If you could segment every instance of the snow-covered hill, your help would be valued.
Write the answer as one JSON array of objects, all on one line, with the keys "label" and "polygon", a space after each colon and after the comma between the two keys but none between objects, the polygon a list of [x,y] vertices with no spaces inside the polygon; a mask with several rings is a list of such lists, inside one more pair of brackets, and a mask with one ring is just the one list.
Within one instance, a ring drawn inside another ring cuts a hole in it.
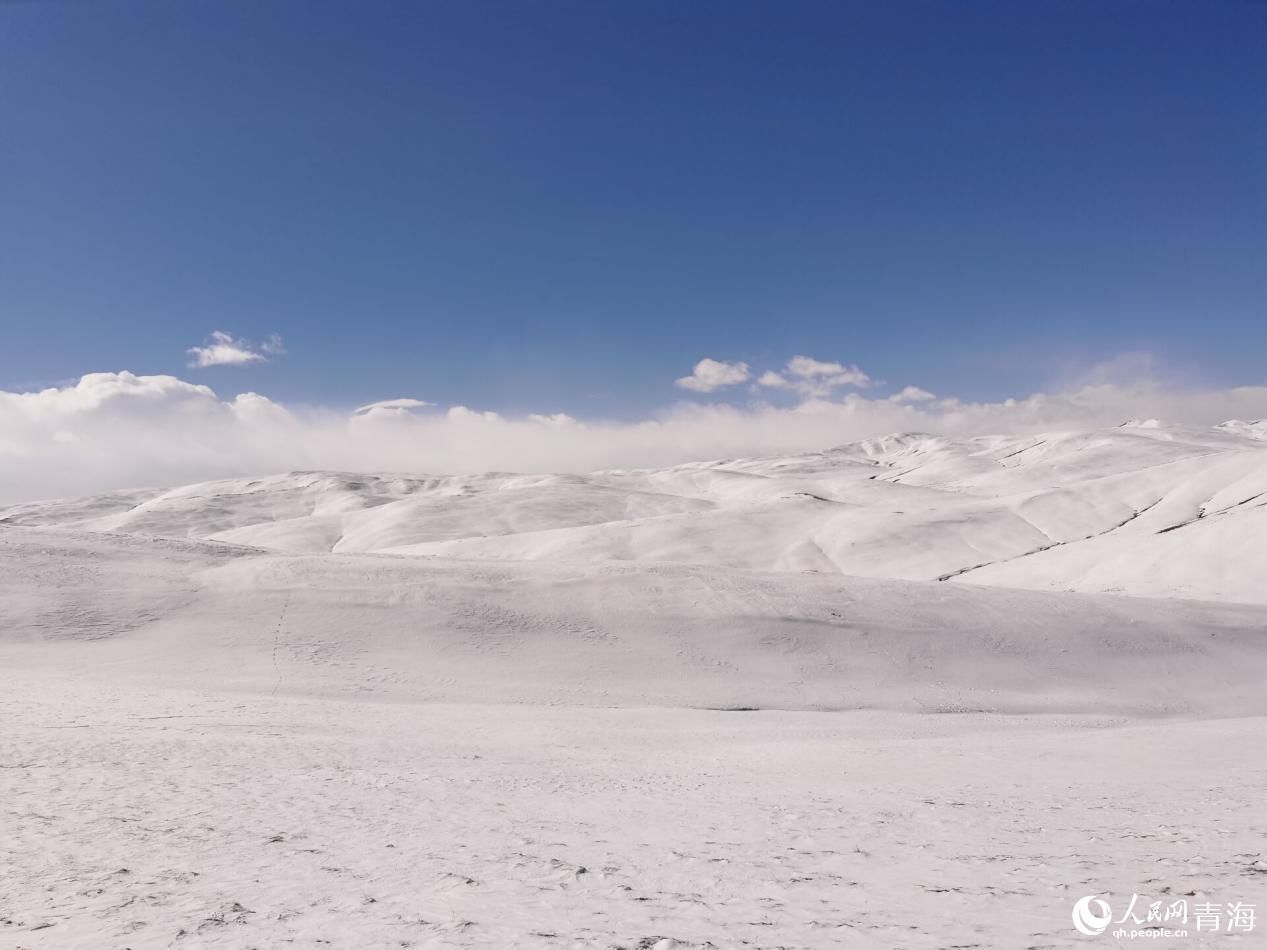
[{"label": "snow-covered hill", "polygon": [[664,469],[547,476],[492,474],[469,476],[374,475],[312,472],[202,483],[166,491],[129,491],[71,501],[28,504],[0,511],[0,525],[72,527],[81,530],[216,541],[293,553],[379,553],[475,560],[576,562],[641,561],[764,571],[800,571],[1016,587],[1267,603],[1267,442],[1263,423],[1232,422],[1210,429],[1168,427],[1149,419],[1109,430],[1019,438],[987,437],[960,441],[920,434],[895,435],[801,456],[717,461]]},{"label": "snow-covered hill", "polygon": [[[1254,707],[1267,666],[1267,443],[1233,426],[1202,430],[1168,428],[1149,421],[1105,431],[959,441],[919,434],[897,435],[802,456],[718,461],[664,469],[569,475],[410,476],[298,473],[27,505],[0,511],[0,637],[13,658],[99,666],[192,686],[207,679],[252,690],[425,699],[637,705],[1090,711],[1243,711]],[[1166,602],[1106,594],[1164,595]]]}]

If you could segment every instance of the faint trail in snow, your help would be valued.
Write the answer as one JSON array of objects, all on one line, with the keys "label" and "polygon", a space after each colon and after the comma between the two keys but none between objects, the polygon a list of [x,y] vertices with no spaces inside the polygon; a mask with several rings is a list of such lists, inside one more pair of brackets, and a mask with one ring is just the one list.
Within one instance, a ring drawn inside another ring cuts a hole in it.
[{"label": "faint trail in snow", "polygon": [[284,600],[275,626],[273,644],[271,654],[272,662],[277,678],[270,694],[275,696],[282,682],[283,677],[278,660],[278,655],[280,644],[280,637],[284,624],[286,615],[290,604],[291,594],[287,593]]}]

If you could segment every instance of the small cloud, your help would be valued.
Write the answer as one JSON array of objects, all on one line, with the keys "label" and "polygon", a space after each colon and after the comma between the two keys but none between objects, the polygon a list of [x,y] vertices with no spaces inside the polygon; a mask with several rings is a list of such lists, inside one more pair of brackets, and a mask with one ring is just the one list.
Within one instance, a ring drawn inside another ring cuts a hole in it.
[{"label": "small cloud", "polygon": [[798,378],[815,381],[830,388],[845,385],[863,387],[870,385],[871,381],[870,377],[855,365],[846,366],[838,362],[826,362],[799,355],[789,360],[786,367],[788,373]]},{"label": "small cloud", "polygon": [[203,346],[192,347],[186,351],[190,358],[188,365],[192,368],[204,368],[213,366],[230,365],[240,366],[260,362],[267,362],[269,356],[281,354],[285,352],[281,337],[275,333],[270,335],[264,343],[258,346],[244,339],[235,338],[230,334],[216,329],[211,334]]},{"label": "small cloud", "polygon": [[691,375],[677,379],[675,385],[695,392],[710,393],[724,387],[740,384],[748,380],[750,376],[748,364],[741,362],[726,362],[704,357],[696,364]]},{"label": "small cloud", "polygon": [[936,395],[921,388],[913,385],[908,385],[900,391],[890,396],[889,401],[900,404],[906,404],[931,401],[937,399]]},{"label": "small cloud", "polygon": [[798,354],[788,361],[783,372],[766,371],[757,381],[758,385],[769,388],[790,389],[806,396],[820,397],[829,395],[832,390],[844,386],[865,387],[872,384],[871,378],[855,365],[845,365],[838,362],[822,361]]},{"label": "small cloud", "polygon": [[353,414],[357,416],[388,412],[395,413],[407,412],[413,409],[428,407],[434,404],[413,398],[397,398],[379,401],[356,408]]},{"label": "small cloud", "polygon": [[260,347],[261,352],[271,355],[284,355],[286,352],[282,338],[278,333],[274,332],[269,335]]}]

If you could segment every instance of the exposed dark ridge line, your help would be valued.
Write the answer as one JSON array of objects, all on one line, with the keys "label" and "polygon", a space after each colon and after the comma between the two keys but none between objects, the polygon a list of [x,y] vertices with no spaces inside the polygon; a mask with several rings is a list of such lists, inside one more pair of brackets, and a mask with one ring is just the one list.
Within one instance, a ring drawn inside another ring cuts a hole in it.
[{"label": "exposed dark ridge line", "polygon": [[1267,495],[1267,491],[1258,493],[1229,506],[1219,510],[1216,514],[1223,514],[1231,511],[1236,508],[1246,505],[1254,501]]},{"label": "exposed dark ridge line", "polygon": [[892,472],[896,467],[897,463],[888,461],[883,461],[876,459],[868,459],[875,465],[888,469],[888,472],[881,472],[868,476],[868,480],[875,480],[885,476],[882,480],[890,480],[888,476],[892,475],[894,479],[899,478],[924,466],[918,465],[893,475]]},{"label": "exposed dark ridge line", "polygon": [[946,581],[982,568],[998,564],[1007,563],[1050,550],[1057,547],[1075,544],[1105,536],[1121,528],[1142,516],[1160,503],[1161,498],[1145,507],[1134,511],[1129,517],[1117,524],[1105,530],[1088,535],[1082,538],[1065,541],[1058,541],[1043,545],[1015,556],[998,560],[970,566],[937,577],[938,582]]},{"label": "exposed dark ridge line", "polygon": [[[898,479],[914,472],[926,466],[922,465],[918,465],[889,477],[878,479],[895,484],[899,484]],[[877,476],[871,476],[874,480]]]},{"label": "exposed dark ridge line", "polygon": [[1002,461],[1043,445],[1048,444],[1048,440],[1043,439],[1033,444],[1017,450],[1006,455],[996,458],[995,461],[1001,463]]},{"label": "exposed dark ridge line", "polygon": [[[953,578],[994,564],[1004,562],[988,561],[982,563],[962,568],[949,573],[938,576],[937,581],[943,582]],[[1051,547],[1047,546],[1030,551],[1016,557],[1023,557],[1029,554],[1038,553]]]},{"label": "exposed dark ridge line", "polygon": [[900,473],[890,478],[879,479],[894,484],[900,484],[900,478],[916,469],[912,469],[905,472]]},{"label": "exposed dark ridge line", "polygon": [[[1241,501],[1209,514],[1203,509],[1198,513],[1197,517],[1159,530],[1156,534],[1164,534],[1208,519],[1226,515],[1231,513],[1236,509],[1265,496],[1267,492],[1260,492]],[[1263,505],[1256,505],[1252,507],[1260,507]]]},{"label": "exposed dark ridge line", "polygon": [[790,497],[807,497],[819,501],[831,504],[835,504],[842,505],[847,504],[836,499],[829,498],[806,491],[795,491]]}]

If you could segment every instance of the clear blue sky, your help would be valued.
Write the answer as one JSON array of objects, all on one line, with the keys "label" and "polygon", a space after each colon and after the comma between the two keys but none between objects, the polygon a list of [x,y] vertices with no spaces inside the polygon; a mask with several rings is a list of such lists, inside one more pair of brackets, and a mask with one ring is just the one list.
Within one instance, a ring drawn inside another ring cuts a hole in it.
[{"label": "clear blue sky", "polygon": [[[620,415],[687,396],[670,385],[703,355],[774,366],[796,353],[859,364],[874,376],[977,399],[1029,392],[1065,364],[1146,348],[1223,383],[1264,382],[1267,345],[1267,3],[1122,0],[741,3],[686,0],[459,2],[124,2],[0,2],[0,389],[30,389],[100,369],[174,373],[229,393],[250,388],[284,400],[347,405],[401,394],[480,407]],[[279,331],[290,352],[266,365],[189,370],[183,353],[217,327],[255,340]]]}]

